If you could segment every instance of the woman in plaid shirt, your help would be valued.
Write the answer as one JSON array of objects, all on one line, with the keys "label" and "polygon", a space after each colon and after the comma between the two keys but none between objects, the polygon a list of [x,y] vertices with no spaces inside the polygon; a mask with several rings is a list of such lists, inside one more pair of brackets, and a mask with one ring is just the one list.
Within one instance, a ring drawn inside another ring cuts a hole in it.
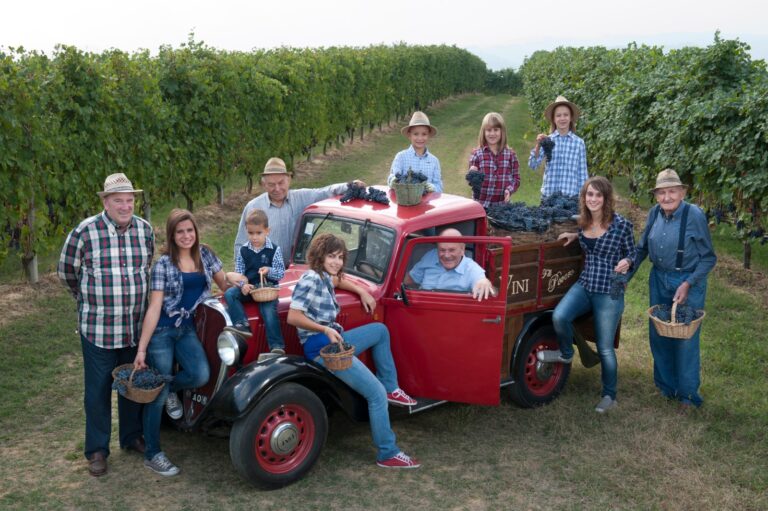
[{"label": "woman in plaid shirt", "polygon": [[592,311],[598,351],[601,360],[602,398],[595,410],[601,414],[616,405],[617,363],[614,347],[614,338],[624,307],[624,292],[627,271],[633,266],[637,255],[634,240],[632,223],[614,211],[614,198],[611,183],[601,175],[587,179],[579,194],[580,216],[578,233],[562,233],[558,239],[565,239],[565,246],[578,239],[585,256],[584,268],[578,280],[558,304],[553,314],[553,323],[561,350],[547,350],[537,353],[540,361],[554,363],[571,363],[573,358],[573,320]]},{"label": "woman in plaid shirt", "polygon": [[347,250],[343,240],[329,233],[318,235],[312,242],[306,258],[310,269],[304,273],[294,288],[287,322],[296,327],[306,358],[322,365],[323,361],[318,352],[327,344],[343,342],[353,345],[357,354],[371,348],[376,370],[376,376],[355,356],[350,368],[331,372],[368,400],[370,425],[374,443],[377,448],[377,465],[384,468],[402,469],[420,467],[419,462],[402,452],[395,443],[395,435],[391,428],[387,402],[408,407],[417,403],[398,387],[396,370],[390,347],[389,332],[383,323],[371,323],[347,331],[335,320],[341,308],[336,299],[334,287],[359,294],[364,309],[370,314],[375,310],[376,302],[369,293],[343,276],[343,270],[347,257]]},{"label": "woman in plaid shirt", "polygon": [[485,209],[491,205],[508,202],[512,193],[518,189],[520,184],[519,163],[515,151],[508,147],[506,126],[503,118],[499,113],[490,112],[483,118],[478,139],[478,146],[473,152],[469,161],[470,166],[469,171],[478,171],[484,173],[484,178],[479,195],[476,199]]}]

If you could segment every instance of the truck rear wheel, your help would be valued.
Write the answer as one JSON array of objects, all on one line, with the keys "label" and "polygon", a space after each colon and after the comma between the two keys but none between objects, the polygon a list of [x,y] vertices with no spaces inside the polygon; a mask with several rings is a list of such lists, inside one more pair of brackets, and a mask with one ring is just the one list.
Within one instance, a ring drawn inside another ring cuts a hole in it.
[{"label": "truck rear wheel", "polygon": [[544,350],[558,350],[559,346],[554,329],[550,324],[540,328],[521,342],[517,354],[512,363],[512,372],[515,382],[511,387],[511,399],[521,407],[529,408],[543,405],[552,401],[559,395],[566,383],[572,364],[552,363],[542,363],[537,358],[537,352]]},{"label": "truck rear wheel", "polygon": [[272,488],[284,486],[300,479],[316,462],[327,437],[328,421],[323,403],[312,391],[301,385],[293,383],[285,383],[272,390],[247,416],[234,424],[230,437],[230,454],[233,465],[241,476],[256,486]]}]

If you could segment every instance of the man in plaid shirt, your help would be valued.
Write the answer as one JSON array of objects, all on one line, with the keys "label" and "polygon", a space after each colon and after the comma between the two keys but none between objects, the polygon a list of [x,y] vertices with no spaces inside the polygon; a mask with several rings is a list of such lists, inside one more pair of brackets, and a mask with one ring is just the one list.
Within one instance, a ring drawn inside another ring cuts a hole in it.
[{"label": "man in plaid shirt", "polygon": [[[58,267],[58,275],[78,302],[78,323],[84,362],[84,405],[86,416],[86,433],[84,453],[89,462],[88,467],[91,475],[98,476],[106,474],[111,430],[111,399],[112,371],[116,366],[133,362],[148,295],[150,267],[154,251],[154,237],[150,224],[134,214],[134,193],[138,192],[124,174],[112,174],[105,179],[104,191],[98,193],[102,200],[104,211],[83,221],[68,235],[62,250]],[[142,424],[142,406],[119,395],[118,400],[120,444],[122,448],[143,451]]]}]

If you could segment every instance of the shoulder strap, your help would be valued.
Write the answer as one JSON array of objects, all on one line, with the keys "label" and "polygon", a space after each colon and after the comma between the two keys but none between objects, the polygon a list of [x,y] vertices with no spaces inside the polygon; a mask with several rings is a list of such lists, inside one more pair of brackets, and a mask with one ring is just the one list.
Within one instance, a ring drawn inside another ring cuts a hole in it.
[{"label": "shoulder strap", "polygon": [[682,268],[682,263],[684,251],[685,239],[685,234],[687,225],[687,221],[688,213],[690,206],[688,203],[684,203],[683,210],[682,210],[680,227],[677,251],[675,269],[679,272]]},{"label": "shoulder strap", "polygon": [[649,215],[649,219],[647,222],[644,230],[640,240],[642,242],[643,246],[647,248],[647,238],[651,229],[655,222],[658,216],[660,206],[657,204],[650,210]]}]

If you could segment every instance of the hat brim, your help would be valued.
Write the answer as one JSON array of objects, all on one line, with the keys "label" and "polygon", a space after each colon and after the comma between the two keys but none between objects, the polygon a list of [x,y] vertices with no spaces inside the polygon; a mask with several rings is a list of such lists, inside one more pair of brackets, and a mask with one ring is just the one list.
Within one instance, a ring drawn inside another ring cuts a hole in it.
[{"label": "hat brim", "polygon": [[143,189],[131,189],[129,190],[119,190],[105,191],[101,191],[97,192],[97,195],[102,198],[109,195],[117,193],[134,193],[134,194],[143,192]]},{"label": "hat brim", "polygon": [[554,124],[554,118],[553,120],[554,111],[558,106],[565,105],[569,107],[573,116],[571,120],[574,124],[577,121],[580,115],[580,109],[573,103],[569,101],[556,101],[551,103],[546,107],[545,112],[545,117],[549,120],[551,124]]},{"label": "hat brim", "polygon": [[435,136],[437,133],[437,129],[434,127],[430,125],[420,124],[416,124],[418,125],[411,125],[405,126],[401,129],[401,133],[403,136],[408,137],[408,130],[410,130],[410,128],[419,127],[425,127],[429,128],[430,132],[430,136]]},{"label": "hat brim", "polygon": [[274,168],[269,168],[263,170],[262,175],[286,175],[290,176],[291,174],[287,169],[279,168],[280,167],[276,167]]},{"label": "hat brim", "polygon": [[658,190],[666,188],[677,187],[681,187],[687,190],[689,186],[683,183],[667,183],[669,184],[665,184],[652,188],[651,191],[652,193]]}]

